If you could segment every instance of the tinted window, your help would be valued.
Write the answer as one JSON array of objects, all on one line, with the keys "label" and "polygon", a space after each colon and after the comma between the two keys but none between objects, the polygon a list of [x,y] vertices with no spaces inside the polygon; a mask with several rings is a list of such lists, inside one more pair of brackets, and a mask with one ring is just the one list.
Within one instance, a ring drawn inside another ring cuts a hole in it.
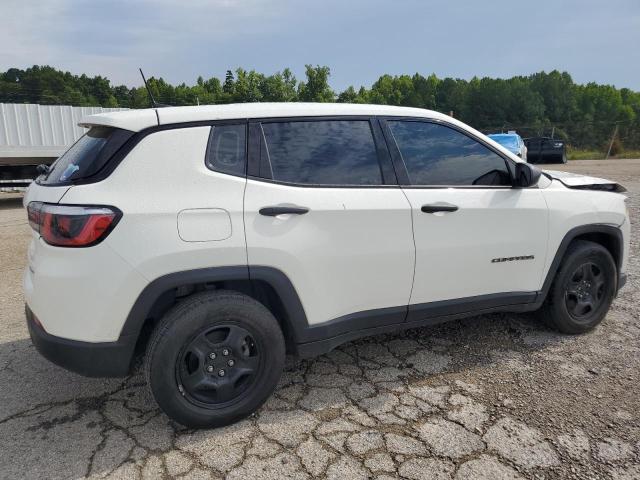
[{"label": "tinted window", "polygon": [[225,125],[213,126],[210,135],[207,152],[206,163],[209,168],[218,172],[236,175],[245,175],[246,153],[246,126],[243,124]]},{"label": "tinted window", "polygon": [[433,123],[409,121],[390,121],[388,122],[407,168],[411,183],[415,185],[511,185],[511,179],[504,159],[485,146],[468,136],[448,127]]},{"label": "tinted window", "polygon": [[334,121],[309,121],[266,123],[262,125],[266,143],[266,149],[273,179],[286,182],[321,185],[381,185],[382,178],[374,141],[369,122],[360,120],[338,120]]},{"label": "tinted window", "polygon": [[99,171],[112,156],[134,133],[128,131],[106,127],[93,127],[74,144],[60,157],[53,163],[48,173],[37,180],[42,184],[50,184],[67,183],[92,176]]}]

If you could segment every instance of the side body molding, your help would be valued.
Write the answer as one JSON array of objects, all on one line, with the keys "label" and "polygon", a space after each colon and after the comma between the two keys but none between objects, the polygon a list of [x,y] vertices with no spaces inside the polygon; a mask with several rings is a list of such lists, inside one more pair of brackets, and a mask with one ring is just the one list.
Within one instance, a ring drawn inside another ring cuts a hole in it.
[{"label": "side body molding", "polygon": [[[291,335],[297,353],[303,357],[326,353],[342,343],[366,336],[435,324],[445,321],[499,311],[521,312],[535,310],[541,305],[547,294],[569,244],[578,237],[590,234],[606,235],[619,271],[621,266],[623,247],[622,233],[617,226],[605,224],[589,224],[573,228],[565,235],[556,252],[541,289],[536,292],[508,292],[415,305],[403,305],[354,313],[318,324],[309,325],[305,311],[295,288],[287,276],[280,270],[265,266],[248,266],[244,265],[206,268],[168,274],[153,281],[144,289],[131,309],[120,335],[120,341],[128,341],[139,336],[142,327],[156,302],[166,292],[180,286],[220,282],[239,281],[262,282],[268,284],[278,295],[284,311],[284,318],[278,318],[283,322]],[[617,289],[624,282],[619,273]]]}]

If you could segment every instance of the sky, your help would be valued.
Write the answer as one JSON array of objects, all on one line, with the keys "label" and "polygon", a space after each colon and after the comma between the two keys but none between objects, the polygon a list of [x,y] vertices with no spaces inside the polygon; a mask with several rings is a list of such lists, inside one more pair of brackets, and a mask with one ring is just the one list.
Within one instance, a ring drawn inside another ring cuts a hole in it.
[{"label": "sky", "polygon": [[270,74],[288,67],[302,80],[305,64],[330,66],[330,84],[339,91],[349,86],[371,85],[381,74],[432,74],[467,79],[486,76],[503,78],[556,69],[569,72],[577,83],[598,82],[640,91],[640,0],[485,0],[188,0],[0,0],[0,72],[12,67],[24,68],[35,64],[48,65],[77,74],[104,75],[114,84],[141,85],[137,67],[142,67],[147,76],[162,77],[169,82],[193,84],[198,76],[223,78],[226,70],[240,67]]}]

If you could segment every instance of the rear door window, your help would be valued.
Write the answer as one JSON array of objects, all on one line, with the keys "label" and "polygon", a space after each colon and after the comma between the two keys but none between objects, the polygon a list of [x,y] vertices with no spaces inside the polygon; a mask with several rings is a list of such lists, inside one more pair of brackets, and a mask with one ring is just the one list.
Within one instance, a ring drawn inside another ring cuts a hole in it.
[{"label": "rear door window", "polygon": [[300,184],[321,185],[379,185],[383,183],[381,169],[370,123],[366,120],[314,120],[306,121],[262,123],[266,148],[266,160],[270,167],[270,176],[277,181]]},{"label": "rear door window", "polygon": [[134,132],[108,127],[93,127],[51,165],[48,173],[38,179],[38,183],[47,185],[58,184],[66,184],[93,176],[99,172],[118,149],[132,136]]}]

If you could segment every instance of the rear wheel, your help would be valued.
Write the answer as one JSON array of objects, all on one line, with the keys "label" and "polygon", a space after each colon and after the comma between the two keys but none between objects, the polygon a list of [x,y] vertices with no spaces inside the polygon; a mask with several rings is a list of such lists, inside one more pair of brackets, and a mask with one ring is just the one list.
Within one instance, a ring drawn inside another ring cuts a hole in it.
[{"label": "rear wheel", "polygon": [[274,391],[283,369],[285,353],[284,339],[277,320],[262,304],[240,293],[225,291],[214,291],[198,294],[188,298],[168,312],[157,327],[149,344],[146,359],[146,376],[151,391],[158,404],[167,415],[182,425],[194,428],[217,427],[232,423],[254,412]]},{"label": "rear wheel", "polygon": [[614,260],[608,250],[600,245],[589,241],[577,240],[570,245],[558,271],[539,314],[549,325],[564,333],[574,334],[585,332],[593,328],[601,322],[607,313],[615,295],[617,283],[617,271]]}]

